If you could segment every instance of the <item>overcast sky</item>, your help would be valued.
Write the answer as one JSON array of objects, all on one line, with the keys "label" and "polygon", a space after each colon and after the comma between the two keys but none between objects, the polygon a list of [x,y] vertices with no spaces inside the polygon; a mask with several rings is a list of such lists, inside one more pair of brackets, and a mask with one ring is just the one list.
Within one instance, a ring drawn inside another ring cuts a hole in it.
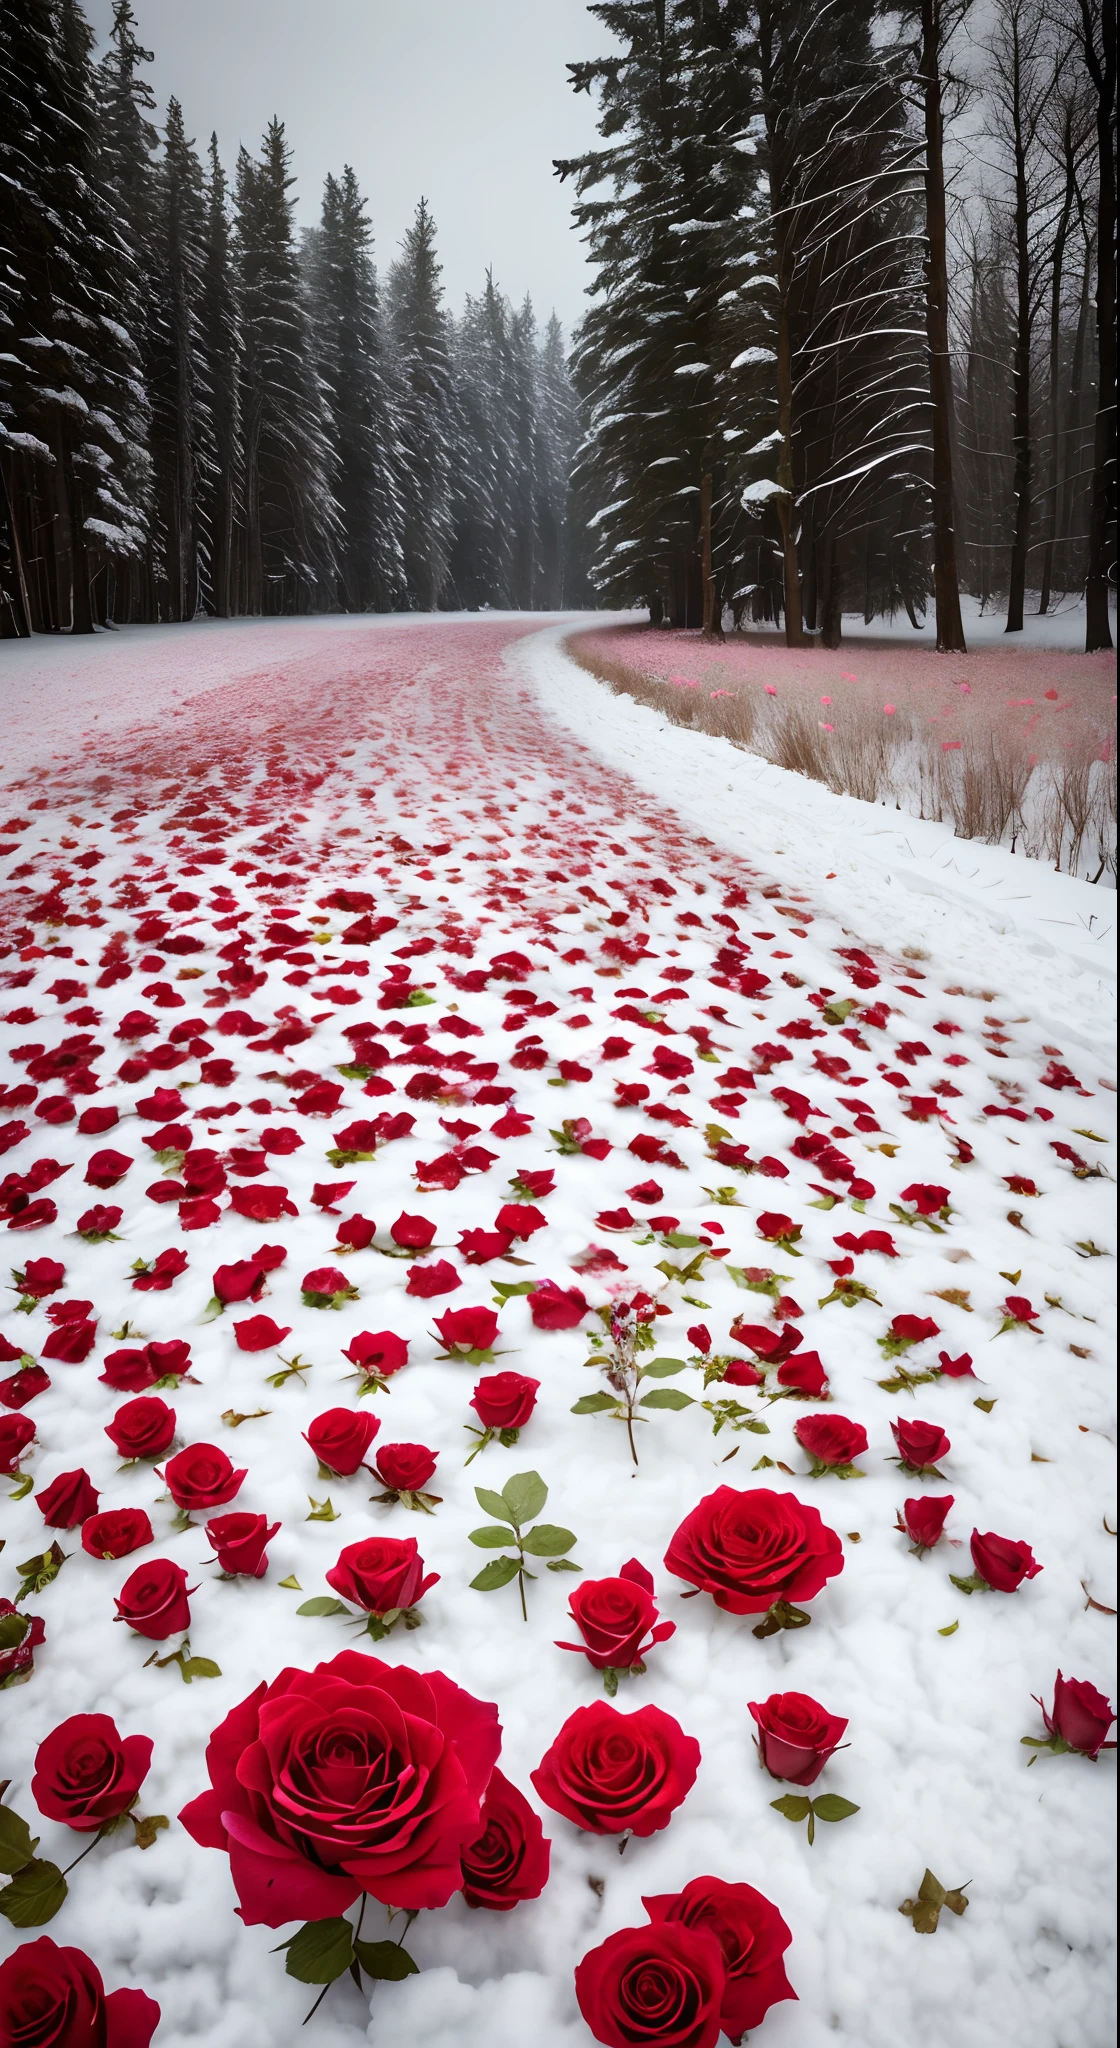
[{"label": "overcast sky", "polygon": [[[587,96],[572,94],[564,64],[612,47],[612,40],[579,0],[133,0],[140,38],[156,54],[149,75],[162,112],[171,93],[181,100],[189,132],[202,146],[216,129],[224,162],[231,169],[240,141],[253,149],[273,113],[283,118],[294,151],[299,221],[316,220],[324,175],[350,161],[368,198],[379,268],[388,265],[422,192],[434,210],[449,302],[457,311],[467,290],[479,291],[488,263],[511,299],[529,293],[542,321],[554,307],[568,329],[580,313],[586,277],[582,245],[569,224],[571,185],[561,187],[552,172],[552,158],[578,153],[594,139],[594,111]],[[102,46],[111,21],[113,0],[83,0]]]}]

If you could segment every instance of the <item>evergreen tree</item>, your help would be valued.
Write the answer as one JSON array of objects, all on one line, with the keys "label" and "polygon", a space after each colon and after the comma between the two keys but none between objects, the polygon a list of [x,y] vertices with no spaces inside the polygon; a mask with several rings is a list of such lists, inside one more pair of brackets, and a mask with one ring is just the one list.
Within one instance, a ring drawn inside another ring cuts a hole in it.
[{"label": "evergreen tree", "polygon": [[455,539],[453,493],[462,429],[455,397],[449,330],[436,255],[434,222],[423,197],[389,277],[390,316],[396,367],[404,557],[408,605],[413,609],[434,610],[451,595],[449,568]]},{"label": "evergreen tree", "polygon": [[244,468],[241,403],[242,385],[242,340],[226,180],[219,156],[216,135],[211,135],[204,192],[198,310],[201,361],[200,380],[208,398],[212,461],[201,469],[197,482],[197,501],[203,582],[209,603],[218,616],[229,616],[243,608]]}]

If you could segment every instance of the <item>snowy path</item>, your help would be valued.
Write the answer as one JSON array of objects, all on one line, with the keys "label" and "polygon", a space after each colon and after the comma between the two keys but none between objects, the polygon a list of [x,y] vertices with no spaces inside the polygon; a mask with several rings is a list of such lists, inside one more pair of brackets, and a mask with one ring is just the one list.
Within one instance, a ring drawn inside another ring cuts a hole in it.
[{"label": "snowy path", "polygon": [[[498,618],[191,628],[23,654],[6,671],[0,1127],[12,1264],[57,1259],[66,1278],[27,1313],[5,1310],[0,1447],[22,1416],[36,1431],[21,1457],[35,1490],[0,1502],[0,1598],[15,1596],[20,1562],[59,1538],[66,1565],[25,1607],[46,1624],[29,1683],[3,1692],[5,1794],[61,1866],[84,1845],[34,1808],[36,1746],[65,1716],[97,1711],[155,1742],[141,1807],[172,1819],[143,1854],[118,1832],[81,1864],[50,1934],[161,2001],[156,2048],[271,2048],[295,2039],[315,1992],[285,1976],[273,1930],[239,1922],[226,1858],[196,1845],[174,1816],[205,1788],[209,1731],[261,1681],[362,1646],[499,1705],[504,1773],[530,1797],[553,1844],[548,1889],[508,1914],[450,1906],[422,1914],[408,1938],[423,1974],[366,1997],[342,1978],[306,2030],[324,2048],[392,2041],[434,2048],[581,2048],[573,1966],[612,1930],[644,1922],[641,1900],[709,1872],[762,1890],[793,1930],[785,1965],[800,2002],[776,2004],[752,2038],[775,2048],[1102,2048],[1110,2038],[1109,1818],[1115,1763],[1026,1751],[1058,1670],[1108,1689],[1114,1598],[1110,1312],[1114,1098],[1095,1050],[1100,1007],[1062,1003],[1063,964],[970,923],[953,973],[951,923],[922,896],[775,858],[772,871],[714,806],[704,839],[702,772],[674,813],[655,748],[626,775],[615,726],[599,752],[574,700],[550,717],[527,622]],[[589,1663],[552,1645],[572,1638],[568,1578],[540,1572],[523,1624],[514,1588],[476,1593],[475,1492],[533,1467],[589,1579],[641,1559],[676,1632],[618,1692],[623,1714],[655,1702],[701,1746],[697,1782],[664,1829],[619,1851],[543,1806],[529,1780],[568,1714],[605,1696]],[[752,1623],[695,1598],[661,1561],[683,1517],[721,1484],[793,1493],[841,1535],[845,1568],[811,1602],[812,1626],[755,1640]],[[101,1380],[108,1353],[149,1340],[189,1342],[191,1378],[147,1395],[174,1408],[179,1445],[215,1444],[247,1472],[233,1506],[279,1522],[264,1578],[220,1579],[201,1524],[180,1532],[152,1462],[123,1464],[103,1431],[133,1395]],[[657,1355],[697,1360],[697,1325],[768,1384],[707,1387],[696,1361],[668,1382],[694,1401],[642,1421],[637,1473],[618,1423],[571,1407],[602,1383],[583,1367],[599,1304],[644,1288],[658,1300]],[[757,1769],[747,1702],[796,1689],[850,1723],[820,1785],[860,1808],[814,1842],[770,1805],[785,1789]],[[416,1537],[431,1572],[421,1628],[369,1646],[336,1616],[297,1617],[345,1547],[372,1533]],[[380,1438],[438,1452],[433,1515],[370,1503],[369,1476],[323,1477],[302,1432],[338,1405],[380,1417]],[[153,1557],[189,1571],[192,1652],[222,1669],[189,1685],[144,1658],[176,1649],[110,1624],[123,1583]],[[47,1530],[37,1497],[81,1467],[108,1508],[147,1511],[155,1543],[112,1562],[84,1552],[79,1527]],[[505,1368],[541,1382],[520,1442],[463,1467],[475,1380]],[[1012,1594],[959,1592],[973,1529],[1027,1542],[1043,1570]],[[793,1429],[812,1415],[863,1425],[862,1480],[814,1477]],[[497,1308],[496,1365],[437,1359],[434,1313]],[[948,1886],[970,1880],[968,1913],[921,1940],[897,1910],[929,1866]],[[409,1344],[407,1367],[361,1402],[344,1348],[360,1333],[390,1331]],[[215,1269],[253,1257],[273,1245],[261,1301],[204,1322]],[[890,1426],[901,1415],[942,1426],[941,1480],[900,1473]],[[904,1498],[954,1495],[943,1542],[919,1560],[893,1526]],[[795,1361],[819,1353],[826,1392],[769,1406],[780,1331]],[[542,1328],[522,1292],[548,1281],[587,1300],[581,1328]],[[328,1266],[357,1292],[335,1312],[308,1303],[300,1278]],[[403,1214],[435,1225],[431,1256],[404,1259],[389,1232]],[[136,1291],[132,1265],[182,1252],[170,1287]],[[261,1351],[238,1348],[235,1324],[271,1316],[284,1336]],[[91,1243],[76,1228],[95,1203],[123,1211],[115,1236]],[[20,1354],[42,1360],[52,1384],[16,1407]],[[897,1317],[933,1318],[937,1334],[880,1349]],[[496,1232],[497,1211],[533,1191],[521,1239]],[[353,1215],[377,1223],[365,1249],[339,1250]],[[741,1412],[714,1437],[708,1403],[734,1395]],[[298,1353],[310,1368],[274,1389],[265,1379]],[[405,1118],[362,1139],[336,1136],[360,1120]],[[881,1386],[899,1368],[924,1377],[911,1392]],[[747,1409],[770,1433],[734,1431]]]}]

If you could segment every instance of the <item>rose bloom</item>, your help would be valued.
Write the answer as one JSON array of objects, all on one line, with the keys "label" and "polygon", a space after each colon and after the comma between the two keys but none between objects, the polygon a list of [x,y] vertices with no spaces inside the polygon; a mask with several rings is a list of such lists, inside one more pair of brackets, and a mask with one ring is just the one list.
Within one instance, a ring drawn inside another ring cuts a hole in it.
[{"label": "rose bloom", "polygon": [[974,1530],[971,1539],[971,1555],[975,1571],[991,1589],[1009,1593],[1014,1592],[1025,1578],[1032,1579],[1044,1569],[1036,1562],[1028,1545],[1024,1542]]},{"label": "rose bloom", "polygon": [[280,1326],[271,1318],[262,1314],[236,1321],[233,1326],[237,1346],[242,1352],[255,1353],[275,1346],[291,1334],[291,1326]]},{"label": "rose bloom", "polygon": [[1053,1705],[1050,1713],[1038,1699],[1048,1733],[1067,1743],[1072,1750],[1096,1762],[1102,1748],[1115,1746],[1106,1740],[1116,1717],[1107,1699],[1088,1681],[1064,1678],[1059,1669],[1055,1679]]},{"label": "rose bloom", "polygon": [[83,1523],[81,1538],[82,1548],[91,1556],[103,1559],[117,1559],[153,1542],[153,1531],[147,1511],[137,1508],[100,1511]]},{"label": "rose bloom", "polygon": [[867,1434],[863,1426],[839,1415],[820,1414],[799,1418],[794,1425],[794,1435],[810,1457],[828,1467],[846,1466],[869,1448]]},{"label": "rose bloom", "polygon": [[903,1505],[901,1525],[919,1554],[936,1546],[942,1537],[947,1516],[954,1503],[954,1496],[906,1499]]},{"label": "rose bloom", "polygon": [[105,1433],[122,1458],[128,1461],[136,1459],[153,1459],[163,1455],[173,1442],[177,1425],[175,1411],[158,1396],[148,1395],[125,1403],[117,1410],[112,1422],[105,1426]]},{"label": "rose bloom", "polygon": [[829,1384],[827,1373],[818,1353],[814,1351],[805,1351],[786,1359],[778,1368],[777,1381],[780,1386],[816,1398],[822,1398],[827,1392]]},{"label": "rose bloom", "polygon": [[65,1277],[65,1266],[58,1261],[46,1257],[26,1260],[21,1274],[14,1275],[20,1294],[39,1301],[59,1289]]},{"label": "rose bloom", "polygon": [[42,1347],[41,1356],[71,1364],[83,1363],[96,1343],[97,1321],[82,1317],[73,1317],[59,1323],[47,1338]]},{"label": "rose bloom", "polygon": [[235,1262],[215,1269],[212,1282],[214,1297],[224,1306],[258,1300],[265,1282],[266,1270],[256,1259]]},{"label": "rose bloom", "polygon": [[922,1184],[912,1184],[901,1192],[900,1200],[913,1202],[919,1214],[929,1216],[936,1214],[949,1203],[950,1191],[947,1187]]},{"label": "rose bloom", "polygon": [[940,1328],[933,1319],[904,1313],[892,1318],[890,1329],[893,1336],[902,1340],[907,1344],[917,1343],[940,1334]]},{"label": "rose bloom", "polygon": [[18,1414],[0,1416],[0,1474],[7,1476],[16,1476],[20,1457],[36,1436],[36,1425],[31,1418]]},{"label": "rose bloom", "polygon": [[93,1961],[79,1949],[59,1946],[46,1935],[21,1944],[0,1966],[0,2038],[20,2048],[148,2048],[160,2020],[161,2006],[140,1989],[121,1988],[106,1995],[101,1975]]},{"label": "rose bloom", "polygon": [[417,1492],[422,1490],[434,1476],[438,1455],[425,1446],[405,1443],[380,1445],[375,1466],[375,1476],[389,1492]]},{"label": "rose bloom", "polygon": [[395,1244],[404,1249],[425,1250],[432,1244],[436,1235],[436,1224],[425,1218],[403,1212],[390,1227],[390,1234]]},{"label": "rose bloom", "polygon": [[280,1522],[269,1526],[266,1515],[242,1511],[211,1519],[206,1526],[206,1535],[217,1556],[217,1561],[222,1571],[231,1576],[263,1577],[268,1565],[266,1547],[281,1527]]},{"label": "rose bloom", "polygon": [[51,1383],[50,1377],[42,1367],[36,1364],[29,1366],[21,1366],[18,1371],[0,1382],[0,1404],[14,1410],[20,1410],[40,1394],[49,1390]]},{"label": "rose bloom", "polygon": [[376,1223],[359,1215],[355,1215],[339,1222],[336,1226],[336,1236],[340,1247],[345,1246],[352,1250],[368,1248],[376,1233]]},{"label": "rose bloom", "polygon": [[23,1637],[6,1648],[0,1648],[0,1683],[19,1674],[30,1674],[34,1666],[34,1652],[45,1640],[45,1624],[40,1616],[30,1617],[23,1615],[12,1601],[0,1597],[0,1620],[11,1621],[13,1617],[25,1626]]},{"label": "rose bloom", "polygon": [[513,1371],[504,1371],[483,1377],[477,1382],[470,1402],[484,1428],[497,1430],[506,1429],[519,1429],[528,1422],[533,1412],[540,1383]]},{"label": "rose bloom", "polygon": [[425,1574],[416,1539],[374,1536],[366,1538],[343,1548],[335,1565],[326,1574],[326,1581],[336,1593],[356,1606],[379,1617],[394,1610],[406,1610],[414,1607],[440,1578],[438,1573]]},{"label": "rose bloom", "polygon": [[951,1442],[939,1425],[928,1423],[915,1418],[899,1418],[890,1425],[903,1469],[918,1473],[933,1469],[939,1459],[948,1455],[951,1450]]},{"label": "rose bloom", "polygon": [[40,1814],[82,1832],[94,1832],[126,1812],[135,1803],[151,1763],[153,1741],[142,1735],[121,1737],[112,1719],[103,1713],[77,1714],[58,1725],[38,1747],[31,1790]]},{"label": "rose bloom", "polygon": [[503,1256],[509,1252],[513,1239],[509,1232],[495,1229],[488,1231],[476,1228],[461,1230],[456,1249],[467,1264],[484,1264]]},{"label": "rose bloom", "polygon": [[534,1327],[544,1330],[565,1330],[577,1327],[587,1312],[588,1304],[582,1292],[576,1287],[563,1290],[550,1280],[544,1280],[527,1299]]},{"label": "rose bloom", "polygon": [[757,1387],[764,1385],[764,1374],[748,1361],[730,1358],[724,1369],[720,1383],[735,1386]]},{"label": "rose bloom", "polygon": [[721,1942],[705,1927],[659,1925],[619,1930],[585,1956],[575,1970],[575,1990],[580,2011],[594,2039],[609,2048],[635,2048],[635,2044],[665,2044],[665,2048],[714,2048],[722,2032],[721,2011],[728,1981]]},{"label": "rose bloom", "polygon": [[409,1267],[406,1293],[410,1296],[423,1299],[434,1298],[456,1291],[462,1282],[455,1268],[446,1260],[438,1260],[424,1265],[416,1264]]},{"label": "rose bloom", "polygon": [[36,1494],[35,1498],[47,1527],[69,1529],[83,1522],[97,1511],[99,1495],[84,1470],[79,1469],[72,1472],[61,1474],[45,1488]]},{"label": "rose bloom", "polygon": [[247,1475],[247,1468],[235,1469],[228,1455],[219,1447],[203,1443],[187,1447],[170,1460],[163,1471],[166,1485],[176,1506],[185,1512],[199,1511],[226,1504],[235,1497]]},{"label": "rose bloom", "polygon": [[189,1595],[198,1589],[187,1587],[187,1571],[169,1560],[156,1557],[137,1568],[126,1581],[116,1602],[117,1619],[126,1622],[136,1633],[153,1641],[162,1641],[174,1634],[186,1632],[190,1626]]},{"label": "rose bloom", "polygon": [[215,1729],[206,1754],[212,1788],[183,1808],[179,1818],[197,1844],[227,1852],[244,1924],[278,1927],[292,1921],[343,1915],[363,1891],[398,1910],[442,1907],[462,1885],[461,1853],[478,1836],[482,1803],[502,1743],[496,1707],[472,1698],[439,1672],[421,1674],[348,1649],[310,1673],[288,1668],[270,1685],[262,1684]]},{"label": "rose bloom", "polygon": [[584,1640],[582,1645],[560,1642],[556,1646],[584,1654],[595,1669],[627,1669],[643,1661],[650,1648],[674,1635],[677,1625],[672,1621],[661,1621],[653,1594],[654,1581],[648,1570],[633,1558],[623,1565],[617,1577],[582,1582],[569,1596],[569,1611]]},{"label": "rose bloom", "polygon": [[107,1354],[104,1361],[104,1370],[99,1376],[100,1381],[118,1391],[141,1392],[155,1384],[160,1379],[189,1372],[191,1363],[191,1345],[181,1339],[163,1342],[150,1342],[141,1349],[121,1349]]},{"label": "rose bloom", "polygon": [[435,1320],[434,1326],[446,1350],[451,1353],[464,1353],[472,1350],[485,1351],[492,1347],[498,1334],[498,1316],[493,1310],[481,1307],[445,1311],[443,1315]]},{"label": "rose bloom", "polygon": [[832,1715],[809,1695],[791,1692],[772,1695],[763,1703],[748,1702],[749,1711],[758,1728],[757,1742],[762,1763],[773,1778],[803,1786],[814,1783],[842,1740],[848,1721]]},{"label": "rose bloom", "polygon": [[305,1433],[305,1439],[322,1465],[339,1477],[350,1477],[358,1470],[381,1426],[380,1419],[367,1411],[333,1408],[314,1419]]},{"label": "rose bloom", "polygon": [[733,1614],[763,1613],[782,1598],[794,1603],[815,1597],[830,1578],[844,1569],[840,1537],[824,1524],[817,1510],[803,1504],[791,1493],[779,1494],[763,1488],[740,1490],[725,1485],[704,1497],[677,1528],[663,1561],[670,1572],[712,1595],[719,1607]]},{"label": "rose bloom", "polygon": [[362,1371],[368,1374],[388,1378],[408,1364],[408,1343],[392,1332],[384,1331],[377,1333],[360,1332],[352,1338],[349,1345],[342,1350],[342,1355]]},{"label": "rose bloom", "polygon": [[786,1975],[783,1957],[793,1937],[778,1909],[761,1893],[745,1883],[727,1883],[713,1876],[693,1878],[679,1894],[643,1898],[642,1902],[662,1937],[675,1925],[712,1933],[720,1944],[727,1973],[719,2024],[732,2042],[739,2042],[747,2031],[759,2026],[771,2005],[798,1997]]},{"label": "rose bloom", "polygon": [[666,1825],[695,1782],[701,1754],[699,1744],[659,1707],[649,1705],[626,1715],[603,1700],[570,1714],[530,1779],[544,1803],[589,1833],[650,1835]]},{"label": "rose bloom", "polygon": [[84,1178],[86,1184],[99,1188],[113,1187],[129,1170],[133,1162],[131,1158],[112,1149],[106,1149],[93,1154],[89,1160]]},{"label": "rose bloom", "polygon": [[539,1897],[548,1882],[551,1844],[544,1836],[541,1822],[522,1792],[495,1767],[490,1779],[480,1815],[479,1835],[463,1848],[461,1859],[463,1896],[468,1906],[504,1912],[512,1910],[521,1901]]}]

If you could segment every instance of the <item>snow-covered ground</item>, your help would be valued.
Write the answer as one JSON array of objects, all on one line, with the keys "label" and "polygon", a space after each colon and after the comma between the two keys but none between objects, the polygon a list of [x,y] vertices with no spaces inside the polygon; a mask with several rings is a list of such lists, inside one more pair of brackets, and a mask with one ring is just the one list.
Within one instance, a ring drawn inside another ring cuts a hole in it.
[{"label": "snow-covered ground", "polygon": [[[209,1731],[259,1683],[357,1642],[339,1617],[298,1617],[343,1548],[372,1532],[414,1537],[439,1582],[422,1598],[424,1626],[370,1652],[453,1681],[500,1708],[503,1770],[531,1799],[553,1844],[547,1890],[505,1915],[451,1905],[420,1916],[408,1939],[423,1974],[364,1996],[344,1976],[306,2030],[322,2046],[582,2048],[572,1970],[610,1931],[643,1922],[642,1900],[708,1872],[764,1891],[793,1931],[785,1962],[800,2002],[775,2005],[751,2039],[780,2048],[1102,2048],[1110,2040],[1113,1757],[1030,1756],[1057,1669],[1109,1690],[1114,1576],[1111,1329],[1113,1124],[1099,894],[993,850],[871,828],[856,806],[613,699],[560,653],[564,622],[487,618],[208,624],[4,651],[2,1141],[13,1177],[50,1158],[65,1171],[4,1198],[56,1203],[39,1228],[11,1230],[9,1264],[58,1259],[66,1280],[31,1313],[4,1312],[3,1336],[45,1363],[53,1384],[22,1408],[37,1434],[22,1460],[36,1490],[0,1504],[0,1598],[54,1532],[68,1556],[55,1582],[24,1603],[47,1627],[29,1683],[4,1692],[4,1795],[62,1865],[83,1845],[36,1811],[30,1788],[37,1745],[66,1715],[98,1711],[155,1742],[141,1807],[172,1819],[144,1853],[117,1833],[80,1864],[49,1934],[161,2001],[156,2048],[271,2048],[296,2039],[315,1990],[286,1977],[272,1930],[241,1925],[225,1856],[198,1847],[175,1817],[205,1786]],[[479,1594],[475,1491],[534,1468],[588,1578],[641,1559],[677,1632],[618,1693],[622,1714],[655,1702],[701,1746],[698,1780],[663,1831],[627,1845],[581,1833],[538,1800],[528,1778],[570,1713],[604,1695],[588,1663],[552,1645],[572,1638],[567,1578],[540,1572],[523,1623],[514,1589]],[[549,1278],[595,1306],[645,1288],[662,1304],[657,1353],[687,1360],[702,1322],[716,1352],[752,1356],[730,1325],[790,1326],[824,1363],[831,1398],[797,1402],[677,1375],[695,1405],[643,1421],[637,1470],[614,1420],[570,1411],[599,1381],[584,1368],[596,1316],[567,1331],[536,1328],[526,1299],[494,1288]],[[665,1570],[669,1538],[696,1503],[719,1486],[774,1488],[815,1507],[843,1541],[844,1570],[811,1602],[812,1626],[763,1639]],[[179,1533],[152,1465],[123,1466],[103,1431],[125,1399],[98,1378],[126,1320],[150,1339],[190,1341],[193,1381],[168,1391],[182,1445],[216,1444],[248,1472],[234,1505],[280,1521],[262,1580],[220,1580],[200,1524]],[[784,1789],[757,1769],[748,1704],[791,1689],[810,1694],[850,1725],[820,1784],[860,1810],[808,1840],[770,1804]],[[374,1410],[381,1436],[438,1451],[434,1515],[370,1504],[370,1479],[324,1480],[302,1432],[334,1406]],[[155,1556],[189,1571],[192,1651],[222,1670],[191,1685],[112,1616],[135,1564]],[[78,1529],[46,1531],[36,1494],[80,1466],[109,1507],[147,1509],[155,1545],[114,1563],[85,1554]],[[264,1244],[284,1248],[257,1308],[286,1330],[277,1349],[239,1350],[235,1310],[205,1322],[214,1271]],[[513,1448],[493,1444],[464,1471],[474,1381],[504,1367],[540,1380],[538,1408]],[[186,1188],[192,1151],[211,1154],[202,1206],[153,1200],[156,1087],[182,1090]],[[459,1234],[492,1227],[518,1173],[551,1170],[541,1228],[486,1264],[470,1263]],[[1028,1542],[1043,1570],[1012,1594],[959,1592],[973,1528]],[[808,1414],[844,1415],[868,1431],[860,1481],[811,1476],[793,1426]],[[496,1366],[437,1360],[432,1315],[470,1305],[499,1308]],[[429,1218],[455,1288],[424,1300],[389,1234],[401,1213]],[[386,1329],[408,1340],[409,1365],[360,1405],[343,1346]],[[943,1481],[907,1477],[890,1460],[899,1415],[944,1427]],[[919,1561],[893,1526],[904,1498],[952,1493],[945,1541]],[[971,1901],[927,1939],[897,1912],[928,1868]],[[382,1113],[416,1120],[366,1162],[328,1164],[337,1131]],[[73,1301],[99,1329],[83,1363],[51,1356],[52,1308]],[[897,1255],[856,1251],[852,1276],[877,1298],[829,1302],[846,1235],[885,1231]],[[302,1276],[338,1264],[358,1294],[336,1312],[303,1302]],[[346,944],[352,913],[323,904],[338,889],[366,892],[391,930]],[[714,1434],[701,1402],[733,1393],[770,1432]],[[132,1266],[174,1246],[189,1262],[168,1291],[135,1291]],[[933,1317],[938,1333],[891,1360],[878,1343],[896,1316]],[[299,1214],[254,1223],[232,1203],[283,1186]],[[121,1207],[118,1241],[85,1242],[75,1225],[94,1202]],[[371,1078],[342,1074],[361,1023],[388,1057]],[[892,1370],[930,1371],[942,1354],[975,1370],[888,1392]],[[925,1185],[949,1190],[942,1229],[904,1220]],[[109,1147],[131,1162],[115,1187],[87,1185],[88,1160]],[[373,1245],[340,1256],[338,1224],[355,1213],[377,1223]],[[36,1061],[83,1033],[78,1064],[38,1082]],[[93,1137],[64,1113],[115,1106],[120,1123]],[[764,1240],[759,1215],[781,1211],[802,1236],[785,1247]],[[343,1090],[332,1115],[297,1102],[319,1078]],[[722,1250],[685,1279],[681,1232]],[[314,1200],[325,1180],[353,1182],[330,1216]],[[311,1369],[274,1389],[265,1378],[298,1353]],[[1008,1296],[1036,1313],[1001,1333]],[[589,1135],[610,1145],[602,1159],[570,1149]],[[299,1141],[261,1156],[262,1131]],[[4,1954],[33,1935],[2,1926]],[[336,1520],[306,1518],[329,1495]]]}]

